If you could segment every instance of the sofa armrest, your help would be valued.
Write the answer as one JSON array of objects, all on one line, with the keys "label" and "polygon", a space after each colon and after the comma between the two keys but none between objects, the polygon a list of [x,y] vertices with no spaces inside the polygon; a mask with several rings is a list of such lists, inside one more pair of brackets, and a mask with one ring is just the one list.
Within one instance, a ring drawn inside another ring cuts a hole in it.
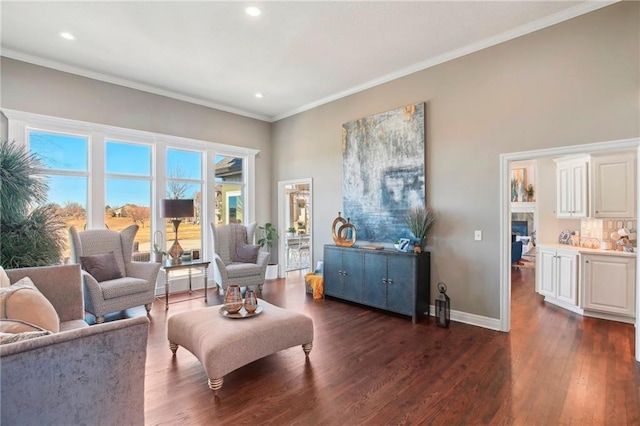
[{"label": "sofa armrest", "polygon": [[64,332],[20,342],[0,346],[0,356],[2,360],[0,367],[0,397],[2,401],[1,424],[116,424],[144,424],[144,380],[149,322],[146,317],[137,317]]},{"label": "sofa armrest", "polygon": [[512,263],[519,262],[522,257],[523,244],[522,241],[517,241],[512,243],[512,250],[511,259]]},{"label": "sofa armrest", "polygon": [[56,310],[61,322],[76,320],[84,320],[84,302],[80,264],[70,264],[68,265],[62,265],[13,269],[6,271],[12,283],[17,281],[24,277],[29,277],[40,291],[52,304]]}]

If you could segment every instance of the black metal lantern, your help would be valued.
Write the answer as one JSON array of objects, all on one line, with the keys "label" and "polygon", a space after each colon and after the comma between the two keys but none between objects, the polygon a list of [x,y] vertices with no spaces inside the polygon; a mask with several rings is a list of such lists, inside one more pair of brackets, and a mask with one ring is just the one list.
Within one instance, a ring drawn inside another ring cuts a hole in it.
[{"label": "black metal lantern", "polygon": [[440,327],[448,327],[450,322],[450,298],[446,293],[447,287],[445,283],[439,282],[437,286],[439,293],[436,298],[435,303],[435,309],[436,325]]}]

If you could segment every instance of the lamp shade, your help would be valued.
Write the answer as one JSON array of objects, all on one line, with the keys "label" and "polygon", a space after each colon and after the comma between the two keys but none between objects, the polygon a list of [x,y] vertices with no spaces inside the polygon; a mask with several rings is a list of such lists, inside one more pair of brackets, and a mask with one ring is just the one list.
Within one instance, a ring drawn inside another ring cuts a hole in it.
[{"label": "lamp shade", "polygon": [[177,218],[194,217],[194,199],[163,199],[160,203],[160,217],[165,218]]}]

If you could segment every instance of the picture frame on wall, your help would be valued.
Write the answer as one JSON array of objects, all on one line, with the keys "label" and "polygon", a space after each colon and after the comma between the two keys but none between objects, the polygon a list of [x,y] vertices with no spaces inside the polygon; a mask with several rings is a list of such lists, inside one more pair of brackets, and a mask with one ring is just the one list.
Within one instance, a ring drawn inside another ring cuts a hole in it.
[{"label": "picture frame on wall", "polygon": [[524,168],[511,169],[511,202],[522,202],[526,200],[526,169]]}]

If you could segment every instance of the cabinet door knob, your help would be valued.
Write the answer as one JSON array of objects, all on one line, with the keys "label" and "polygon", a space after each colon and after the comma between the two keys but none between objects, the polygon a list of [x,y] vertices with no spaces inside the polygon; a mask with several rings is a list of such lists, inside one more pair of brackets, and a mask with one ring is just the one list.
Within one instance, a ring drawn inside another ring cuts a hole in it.
[{"label": "cabinet door knob", "polygon": [[393,280],[389,279],[387,279],[387,284],[393,284]]},{"label": "cabinet door knob", "polygon": [[386,285],[387,281],[386,278],[382,278],[382,283],[385,283]]},{"label": "cabinet door knob", "polygon": [[586,260],[585,263],[589,263],[589,260]]}]

